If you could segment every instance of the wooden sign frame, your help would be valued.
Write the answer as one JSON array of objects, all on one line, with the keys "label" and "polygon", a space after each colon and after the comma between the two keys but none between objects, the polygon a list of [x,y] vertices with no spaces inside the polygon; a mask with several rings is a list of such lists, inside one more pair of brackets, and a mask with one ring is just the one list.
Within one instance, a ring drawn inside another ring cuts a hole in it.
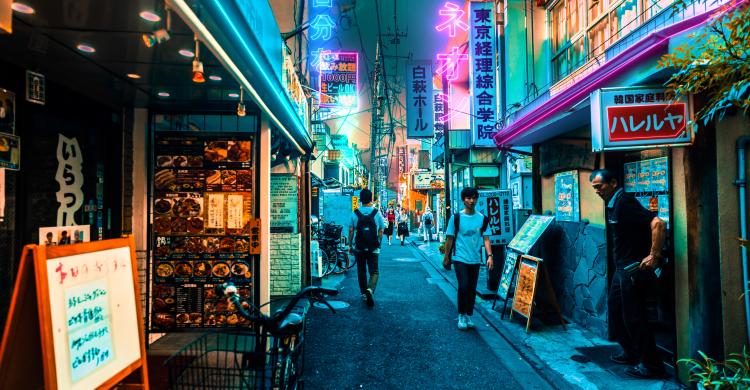
[{"label": "wooden sign frame", "polygon": [[[49,299],[50,289],[48,285],[47,261],[52,259],[98,252],[106,250],[128,248],[130,255],[130,263],[137,319],[140,356],[134,361],[106,380],[95,387],[99,389],[109,389],[119,384],[129,388],[148,389],[147,359],[143,323],[140,317],[142,310],[140,300],[137,265],[134,239],[132,237],[60,246],[46,246],[28,245],[24,247],[0,347],[0,388],[33,388],[58,389],[52,322],[52,313]],[[42,369],[44,376],[37,375],[28,369],[37,370]]]},{"label": "wooden sign frame", "polygon": [[[528,255],[521,255],[517,263],[518,284],[513,298],[513,302],[510,317],[512,321],[514,312],[526,319],[526,333],[530,329],[539,280],[539,275],[541,272],[543,278],[542,282],[545,286],[545,291],[548,299],[554,308],[559,318],[564,330],[566,330],[565,322],[562,316],[561,311],[554,292],[549,275],[544,266],[543,259]],[[521,288],[522,281],[524,280],[521,276],[524,260],[535,263],[536,267],[536,271],[533,277],[528,308],[528,312],[523,312],[521,307],[517,305],[519,298],[518,292]]]}]

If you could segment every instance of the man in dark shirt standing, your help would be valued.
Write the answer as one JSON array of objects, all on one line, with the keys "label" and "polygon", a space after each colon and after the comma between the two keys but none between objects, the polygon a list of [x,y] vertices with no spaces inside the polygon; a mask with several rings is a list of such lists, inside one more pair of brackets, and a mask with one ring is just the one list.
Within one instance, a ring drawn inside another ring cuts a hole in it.
[{"label": "man in dark shirt standing", "polygon": [[606,212],[608,233],[612,238],[615,270],[609,291],[608,302],[613,331],[618,342],[622,348],[622,352],[611,357],[614,362],[621,364],[633,364],[625,371],[628,375],[640,378],[660,378],[664,376],[664,366],[657,351],[653,332],[648,322],[646,300],[653,293],[656,280],[655,269],[660,265],[662,248],[665,238],[665,222],[643,207],[634,196],[623,191],[613,173],[607,170],[595,170],[590,177],[592,186],[598,195],[607,203]]}]

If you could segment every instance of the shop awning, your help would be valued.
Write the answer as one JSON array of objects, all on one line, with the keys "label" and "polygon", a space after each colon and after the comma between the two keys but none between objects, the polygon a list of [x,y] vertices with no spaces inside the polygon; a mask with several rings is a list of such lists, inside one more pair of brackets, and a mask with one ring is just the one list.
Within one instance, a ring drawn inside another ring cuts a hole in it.
[{"label": "shop awning", "polygon": [[175,10],[195,33],[199,35],[208,48],[224,66],[247,91],[249,96],[271,120],[272,124],[279,129],[300,152],[307,153],[312,150],[312,140],[303,122],[298,115],[281,82],[283,42],[270,5],[265,1],[215,0],[200,0],[193,2],[191,7],[185,0],[167,0],[168,4]]},{"label": "shop awning", "polygon": [[[711,11],[676,22],[663,29],[649,33],[638,42],[621,51],[596,69],[584,75],[572,85],[525,112],[517,119],[496,134],[494,140],[497,147],[501,149],[512,146],[529,145],[543,141],[572,130],[590,121],[589,96],[596,89],[612,86],[613,83],[621,83],[628,73],[642,68],[647,63],[655,64],[655,60],[661,55],[669,51],[671,40],[706,23],[714,15]],[[630,80],[638,83],[646,82],[656,74],[646,72],[639,74],[638,80]]]}]

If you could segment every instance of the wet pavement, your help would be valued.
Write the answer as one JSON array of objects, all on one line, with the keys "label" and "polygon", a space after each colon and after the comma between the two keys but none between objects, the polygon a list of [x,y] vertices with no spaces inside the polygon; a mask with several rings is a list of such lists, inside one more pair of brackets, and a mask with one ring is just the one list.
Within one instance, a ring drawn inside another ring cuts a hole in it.
[{"label": "wet pavement", "polygon": [[325,278],[324,285],[338,285],[340,294],[332,299],[347,302],[350,306],[333,314],[323,309],[311,308],[307,332],[304,381],[306,388],[319,389],[439,388],[444,389],[515,389],[522,388],[539,389],[554,388],[543,378],[512,348],[497,333],[481,316],[474,314],[477,329],[463,332],[456,329],[456,290],[412,245],[400,246],[395,241],[393,246],[384,245],[380,258],[380,278],[375,297],[376,305],[369,309],[361,299],[356,277],[356,267],[349,270],[345,277]]}]

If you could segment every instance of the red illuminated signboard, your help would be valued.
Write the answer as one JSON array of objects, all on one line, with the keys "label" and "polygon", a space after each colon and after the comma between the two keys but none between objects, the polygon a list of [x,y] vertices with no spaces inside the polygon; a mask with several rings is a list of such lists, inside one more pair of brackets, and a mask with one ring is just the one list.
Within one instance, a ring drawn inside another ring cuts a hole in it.
[{"label": "red illuminated signboard", "polygon": [[683,146],[693,144],[693,131],[690,122],[692,115],[689,102],[685,98],[677,99],[668,91],[663,88],[648,88],[635,87],[631,88],[608,88],[595,91],[591,96],[592,151],[640,149],[662,146]]}]

